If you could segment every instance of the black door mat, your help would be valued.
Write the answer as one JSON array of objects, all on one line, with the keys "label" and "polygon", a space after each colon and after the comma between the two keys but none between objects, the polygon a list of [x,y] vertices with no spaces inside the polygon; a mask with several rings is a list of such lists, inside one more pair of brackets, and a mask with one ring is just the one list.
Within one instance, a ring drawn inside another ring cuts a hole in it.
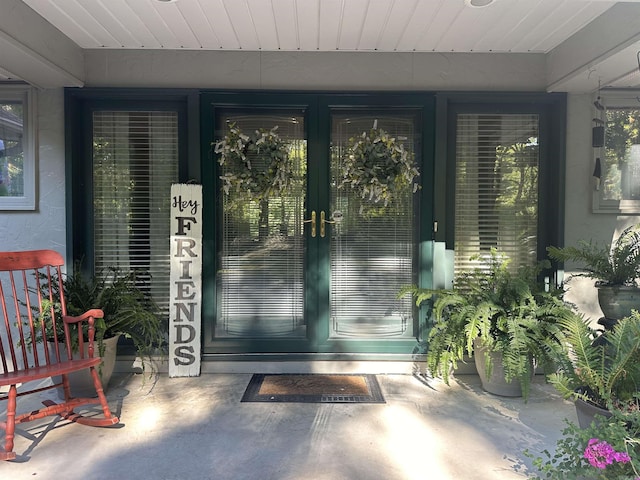
[{"label": "black door mat", "polygon": [[254,374],[242,398],[241,402],[275,402],[318,403],[386,403],[383,397],[375,375],[368,374]]}]

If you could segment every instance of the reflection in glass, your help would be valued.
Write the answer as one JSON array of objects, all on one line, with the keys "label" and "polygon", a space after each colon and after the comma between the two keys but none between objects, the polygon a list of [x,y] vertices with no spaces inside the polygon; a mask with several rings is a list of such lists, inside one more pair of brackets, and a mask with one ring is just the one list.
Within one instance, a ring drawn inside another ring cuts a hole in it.
[{"label": "reflection in glass", "polygon": [[401,287],[416,283],[414,268],[417,228],[416,213],[417,197],[409,188],[386,206],[381,202],[376,203],[360,196],[358,192],[349,187],[339,188],[341,171],[340,165],[350,138],[361,136],[363,132],[369,132],[374,125],[400,141],[411,155],[415,155],[418,142],[415,133],[416,119],[411,115],[352,115],[339,113],[332,117],[331,197],[330,210],[334,223],[329,226],[331,234],[330,271],[330,299],[331,337],[366,338],[405,337],[414,335],[413,320],[413,303],[410,297],[396,298]]},{"label": "reflection in glass", "polygon": [[23,106],[22,102],[4,102],[0,104],[0,196],[20,197],[24,196],[24,153]]},{"label": "reflection in glass", "polygon": [[510,258],[509,267],[515,270],[521,265],[533,266],[537,263],[538,189],[540,146],[539,148],[539,117],[535,114],[469,114],[457,115],[456,145],[455,228],[455,275],[478,268],[479,263],[475,258],[487,256],[493,247]]},{"label": "reflection in glass", "polygon": [[606,200],[640,200],[640,110],[631,108],[607,108],[606,115],[604,161],[601,181],[602,197]]},{"label": "reflection in glass", "polygon": [[[217,308],[216,337],[306,337],[306,326],[304,316],[304,269],[305,247],[303,223],[306,198],[307,146],[305,136],[303,112],[296,112],[292,115],[278,114],[250,114],[229,112],[223,119],[227,126],[233,123],[249,136],[261,129],[270,130],[277,126],[277,135],[287,143],[293,171],[290,188],[283,192],[272,193],[268,198],[259,199],[249,192],[230,190],[228,195],[219,189],[218,198],[222,205],[222,221],[218,236]],[[263,172],[270,167],[264,157],[249,153],[253,171]],[[218,168],[218,176],[229,174],[231,166]],[[227,132],[221,130],[215,138],[223,138]]]}]

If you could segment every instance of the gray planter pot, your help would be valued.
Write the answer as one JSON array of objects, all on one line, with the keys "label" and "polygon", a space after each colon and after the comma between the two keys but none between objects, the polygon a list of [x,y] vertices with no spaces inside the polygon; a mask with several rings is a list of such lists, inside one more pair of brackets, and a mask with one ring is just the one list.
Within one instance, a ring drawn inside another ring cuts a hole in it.
[{"label": "gray planter pot", "polygon": [[606,418],[610,418],[612,414],[607,410],[596,406],[581,399],[576,399],[575,404],[577,417],[578,421],[578,425],[583,429],[589,427],[594,420],[596,415],[600,415]]},{"label": "gray planter pot", "polygon": [[[101,380],[103,388],[106,391],[115,366],[117,347],[119,336],[104,339],[105,350],[102,356],[102,364],[97,367]],[[69,378],[72,396],[77,397],[92,397],[97,396],[91,376],[88,370],[84,370],[69,374]],[[58,397],[64,399],[64,393],[62,388],[57,388]],[[53,378],[55,384],[61,382],[61,377],[57,376]]]},{"label": "gray planter pot", "polygon": [[[502,359],[502,354],[499,352],[491,352],[490,355],[492,366],[491,376],[486,376],[486,358],[485,353],[487,349],[478,340],[474,340],[474,359],[483,390],[496,395],[508,397],[521,397],[522,393],[521,382],[517,379],[512,379],[509,383],[505,379],[505,374]],[[530,369],[533,373],[533,361]]]},{"label": "gray planter pot", "polygon": [[609,319],[620,319],[629,316],[632,310],[640,310],[640,288],[624,286],[598,286],[598,299],[600,307],[605,317]]}]

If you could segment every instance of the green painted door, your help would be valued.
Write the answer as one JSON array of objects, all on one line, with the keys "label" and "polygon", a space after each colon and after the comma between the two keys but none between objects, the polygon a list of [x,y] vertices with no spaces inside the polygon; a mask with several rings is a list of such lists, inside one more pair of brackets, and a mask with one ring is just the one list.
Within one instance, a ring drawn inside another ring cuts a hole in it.
[{"label": "green painted door", "polygon": [[[323,340],[329,351],[388,351],[395,348],[403,348],[407,341],[415,344],[416,334],[413,304],[410,298],[398,298],[397,294],[403,286],[417,283],[417,254],[419,197],[411,186],[395,191],[392,199],[378,198],[380,192],[366,175],[367,168],[385,172],[383,158],[362,162],[357,152],[370,152],[372,156],[386,149],[375,147],[386,143],[391,148],[405,149],[408,161],[420,158],[419,112],[409,109],[355,108],[332,106],[329,113],[330,135],[329,179],[323,186],[323,207],[321,211],[330,222],[325,224],[326,232],[322,248],[320,268],[325,270],[328,280],[319,294],[327,305],[328,314],[321,319],[327,336]],[[360,183],[351,180],[365,174]]]},{"label": "green painted door", "polygon": [[[243,170],[229,163],[219,164],[220,154],[210,157],[210,184],[204,190],[216,199],[209,203],[216,213],[206,220],[216,226],[204,228],[215,247],[215,262],[208,262],[216,274],[204,286],[211,306],[204,311],[211,313],[205,352],[259,353],[321,352],[330,353],[407,353],[415,350],[419,327],[411,298],[397,298],[400,287],[418,282],[422,191],[411,188],[396,192],[392,201],[379,200],[367,190],[344,181],[356,143],[367,136],[375,142],[382,132],[389,134],[384,140],[404,149],[407,156],[423,168],[424,106],[350,105],[332,105],[323,98],[304,96],[306,103],[245,105],[211,105],[215,135],[214,140],[239,138],[247,157]],[[290,182],[284,188],[275,187],[262,194],[264,183],[273,184],[278,156],[256,155],[252,143],[268,135],[286,145]],[[424,183],[424,171],[416,181]],[[242,175],[249,175],[248,180],[236,180]]]}]

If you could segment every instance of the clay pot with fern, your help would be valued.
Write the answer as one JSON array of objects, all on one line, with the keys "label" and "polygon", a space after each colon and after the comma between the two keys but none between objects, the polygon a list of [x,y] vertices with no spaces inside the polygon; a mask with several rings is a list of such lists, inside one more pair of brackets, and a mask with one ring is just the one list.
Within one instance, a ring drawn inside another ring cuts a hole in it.
[{"label": "clay pot with fern", "polygon": [[[96,342],[98,346],[98,353],[104,360],[99,369],[103,385],[106,389],[114,365],[118,338],[123,336],[132,344],[139,359],[144,374],[152,355],[162,347],[166,339],[166,328],[162,325],[160,309],[149,293],[147,274],[133,270],[123,270],[115,268],[108,268],[91,275],[84,273],[80,262],[74,262],[73,270],[62,277],[62,285],[68,314],[72,316],[96,307],[104,311],[104,318],[96,319]],[[81,392],[90,391],[83,385],[92,383],[90,378],[71,378],[72,388],[77,396],[82,396]],[[78,338],[72,340],[72,346],[77,350]],[[47,332],[48,339],[53,337],[52,332]]]}]

